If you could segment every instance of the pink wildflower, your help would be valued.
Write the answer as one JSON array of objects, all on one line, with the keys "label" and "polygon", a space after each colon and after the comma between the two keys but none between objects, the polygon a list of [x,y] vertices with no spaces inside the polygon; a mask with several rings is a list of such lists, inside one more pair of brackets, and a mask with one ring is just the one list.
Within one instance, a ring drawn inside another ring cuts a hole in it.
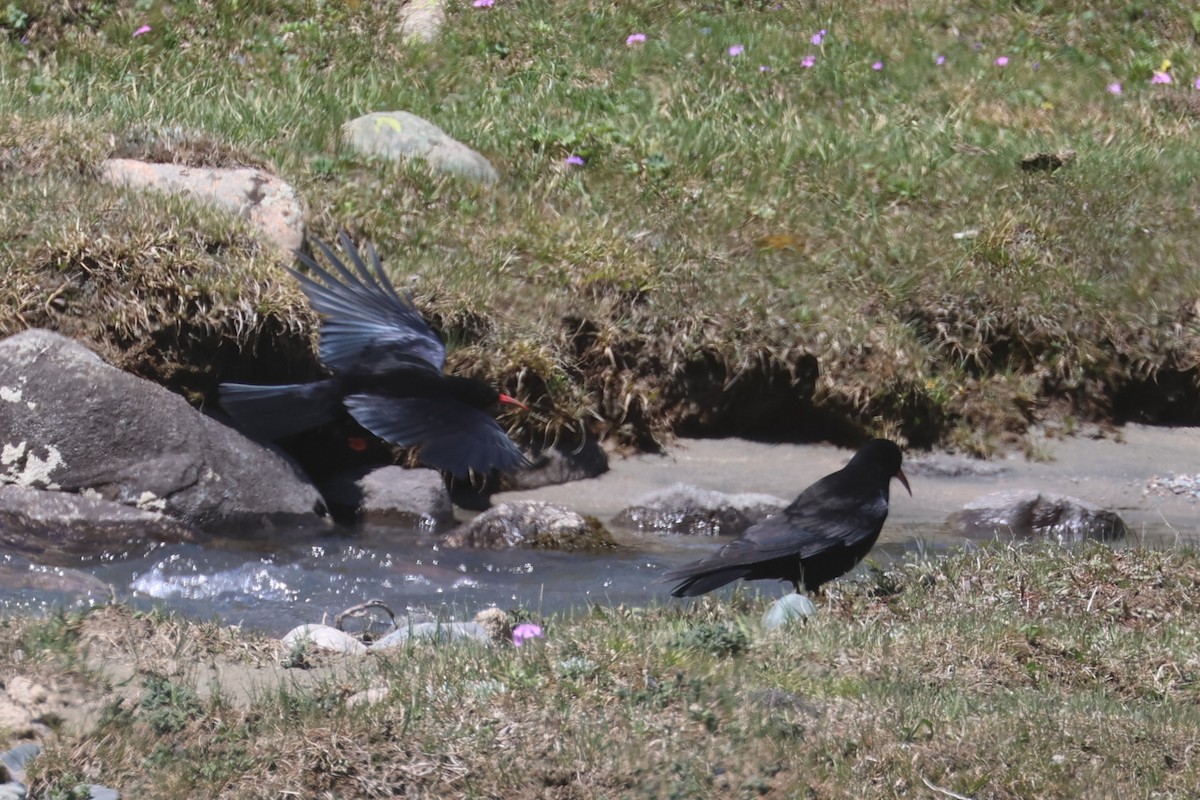
[{"label": "pink wildflower", "polygon": [[537,638],[543,638],[544,635],[543,630],[540,626],[532,623],[522,623],[514,628],[512,634],[513,642],[514,646],[519,647],[523,645],[526,641]]}]

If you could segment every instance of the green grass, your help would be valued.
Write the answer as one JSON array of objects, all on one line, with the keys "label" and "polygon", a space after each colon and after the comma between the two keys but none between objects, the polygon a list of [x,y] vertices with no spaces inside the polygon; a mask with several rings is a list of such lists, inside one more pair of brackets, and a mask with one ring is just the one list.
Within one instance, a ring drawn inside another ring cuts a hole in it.
[{"label": "green grass", "polygon": [[[133,668],[125,694],[89,733],[64,730],[35,762],[32,788],[38,797],[66,791],[86,777],[140,797],[415,796],[462,797],[925,797],[929,786],[975,798],[1191,797],[1200,774],[1191,750],[1200,731],[1197,601],[1200,560],[1195,552],[996,545],[977,551],[889,567],[883,578],[833,583],[815,618],[768,634],[757,626],[768,601],[746,595],[638,609],[597,607],[588,615],[544,619],[546,638],[525,644],[419,646],[359,661],[303,687],[277,668],[284,649],[251,634],[108,607],[76,619],[78,657],[103,666],[85,676],[29,646],[39,640],[58,653],[58,621],[14,617],[0,627],[0,667],[62,689],[87,678],[104,686],[104,669]],[[218,687],[204,698],[189,685],[188,667],[199,660],[214,665],[228,678],[239,664],[264,682],[245,702]],[[370,686],[388,687],[386,702],[350,707],[346,698]]]},{"label": "green grass", "polygon": [[[45,324],[102,344],[110,359],[209,401],[219,379],[259,375],[278,380],[313,370],[307,315],[295,290],[241,226],[181,203],[131,198],[92,181],[97,161],[115,152],[195,163],[251,163],[271,168],[300,188],[312,233],[327,238],[343,227],[374,241],[397,277],[416,276],[418,300],[453,343],[452,367],[496,379],[534,399],[538,414],[515,423],[530,438],[586,428],[647,447],[667,432],[848,437],[870,430],[925,445],[941,441],[985,453],[1016,440],[1040,419],[1196,421],[1197,386],[1197,142],[1197,18],[1188,3],[838,3],[511,1],[483,10],[452,1],[444,34],[434,45],[405,44],[393,31],[398,2],[47,3],[24,0],[0,10],[0,163],[8,189],[0,203],[0,261],[15,278],[0,311],[0,330]],[[503,176],[494,190],[359,158],[340,145],[340,125],[362,113],[401,108],[425,116],[488,156]],[[1078,157],[1053,174],[1019,169],[1025,154],[1071,149]],[[1149,85],[1165,58],[1174,84]],[[179,278],[194,282],[190,302],[179,302]],[[569,153],[587,159],[582,169],[562,164]],[[634,31],[648,35],[641,46],[624,45]],[[820,47],[808,43],[818,28],[829,32]]]}]

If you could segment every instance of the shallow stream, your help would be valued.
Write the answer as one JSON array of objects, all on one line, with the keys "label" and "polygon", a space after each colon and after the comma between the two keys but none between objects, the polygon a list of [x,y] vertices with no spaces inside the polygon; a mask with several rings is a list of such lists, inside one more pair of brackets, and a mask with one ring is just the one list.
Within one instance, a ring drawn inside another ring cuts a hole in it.
[{"label": "shallow stream", "polygon": [[[191,616],[280,634],[299,623],[328,620],[347,607],[378,597],[396,613],[430,612],[444,618],[470,618],[483,607],[522,608],[541,614],[606,605],[672,602],[659,578],[665,569],[696,558],[717,546],[719,539],[613,531],[624,547],[615,553],[587,554],[519,550],[502,552],[439,549],[435,537],[412,530],[383,528],[279,533],[249,541],[217,538],[205,545],[171,545],[136,558],[108,557],[68,570],[34,566],[13,557],[0,558],[0,609],[44,609],[79,602],[103,603],[114,597],[145,607],[158,604]],[[1200,502],[1193,493],[1154,490],[1156,477],[1200,474],[1200,435],[1196,430],[1131,427],[1122,430],[1122,441],[1077,438],[1045,442],[1045,461],[1015,456],[987,463],[939,456],[911,456],[906,464],[914,496],[893,491],[891,515],[871,560],[886,561],[918,548],[933,555],[964,542],[944,526],[947,515],[978,495],[1003,489],[1030,488],[1076,496],[1120,512],[1135,532],[1132,542],[1155,546],[1195,545],[1200,530]],[[768,445],[732,439],[679,442],[669,455],[615,458],[610,472],[594,480],[495,496],[496,503],[512,499],[545,499],[608,521],[620,510],[647,493],[681,481],[727,492],[759,491],[789,499],[807,484],[842,465],[851,453],[824,445]],[[28,588],[30,570],[61,575],[60,587],[54,590]],[[764,582],[756,585],[765,593],[784,594],[788,586]]]}]

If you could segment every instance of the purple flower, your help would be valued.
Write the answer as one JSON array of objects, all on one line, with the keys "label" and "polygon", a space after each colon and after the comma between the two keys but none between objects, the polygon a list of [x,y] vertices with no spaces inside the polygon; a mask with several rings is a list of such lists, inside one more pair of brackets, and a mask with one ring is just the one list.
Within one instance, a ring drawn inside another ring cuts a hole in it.
[{"label": "purple flower", "polygon": [[135,30],[132,36],[135,38],[143,35],[147,33],[151,32],[152,28],[148,25],[143,25]]},{"label": "purple flower", "polygon": [[1009,61],[1008,56],[1000,56],[995,59],[995,66],[1000,67],[1004,67],[1008,65]]},{"label": "purple flower", "polygon": [[1111,94],[1116,95],[1120,95],[1122,92],[1122,87],[1121,83],[1117,82],[1113,82],[1107,86],[1107,91]]},{"label": "purple flower", "polygon": [[647,39],[646,34],[642,33],[633,33],[628,36],[625,43],[628,47],[637,44],[645,43]]},{"label": "purple flower", "polygon": [[772,67],[765,65],[760,65],[759,69],[760,73],[764,73],[772,71]]},{"label": "purple flower", "polygon": [[945,64],[946,58],[944,55],[937,55],[935,59],[935,66],[941,66]]},{"label": "purple flower", "polygon": [[482,8],[493,7],[495,0],[474,0],[472,4],[474,8]]},{"label": "purple flower", "polygon": [[1197,78],[1194,84],[1194,87],[1198,90],[1200,90],[1200,78]]},{"label": "purple flower", "polygon": [[882,71],[884,66],[883,61],[877,61],[871,65],[872,70],[877,71]]},{"label": "purple flower", "polygon": [[572,154],[564,159],[564,163],[571,166],[583,166],[585,163],[584,159],[580,156],[576,154]]},{"label": "purple flower", "polygon": [[1173,82],[1170,74],[1164,71],[1154,71],[1150,83],[1153,84],[1170,84]]},{"label": "purple flower", "polygon": [[544,638],[543,629],[538,625],[531,623],[522,623],[514,628],[512,633],[513,643],[515,647],[521,647],[525,641],[537,638]]},{"label": "purple flower", "polygon": [[736,44],[728,47],[728,52],[729,56],[734,57],[738,56],[744,52],[744,46],[740,44]]},{"label": "purple flower", "polygon": [[813,35],[810,40],[814,46],[819,46],[823,43],[823,39],[827,32],[826,30],[822,29]]},{"label": "purple flower", "polygon": [[813,67],[815,63],[815,56],[810,54],[805,56],[800,63],[801,67],[808,69]]}]

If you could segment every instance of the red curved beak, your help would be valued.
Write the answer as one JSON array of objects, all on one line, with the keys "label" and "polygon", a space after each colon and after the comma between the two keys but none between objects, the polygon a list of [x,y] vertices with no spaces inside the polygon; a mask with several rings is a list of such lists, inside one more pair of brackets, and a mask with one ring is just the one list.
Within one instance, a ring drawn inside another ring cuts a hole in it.
[{"label": "red curved beak", "polygon": [[504,393],[500,393],[498,399],[499,402],[503,404],[507,404],[516,406],[526,411],[529,411],[529,407],[522,402]]},{"label": "red curved beak", "polygon": [[912,492],[908,481],[902,469],[900,469],[895,475],[894,477],[899,479],[902,484],[907,491],[912,497]]}]

